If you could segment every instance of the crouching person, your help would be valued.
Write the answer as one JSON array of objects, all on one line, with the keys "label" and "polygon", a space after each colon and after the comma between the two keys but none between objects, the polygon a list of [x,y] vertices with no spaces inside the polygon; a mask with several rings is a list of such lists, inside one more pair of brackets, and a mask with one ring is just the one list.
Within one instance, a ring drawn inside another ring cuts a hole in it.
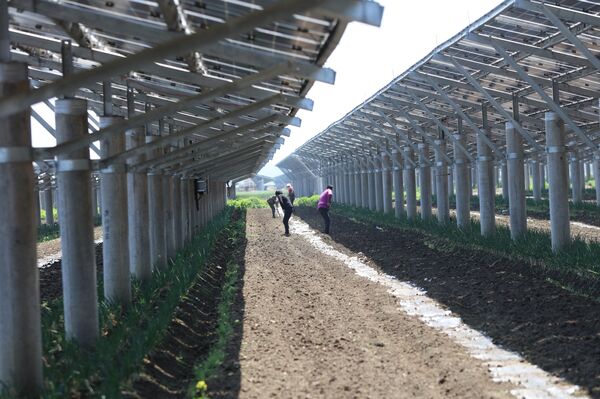
[{"label": "crouching person", "polygon": [[326,189],[320,196],[317,206],[317,208],[324,220],[325,228],[323,232],[326,234],[330,234],[330,221],[329,212],[332,201],[333,193],[333,186],[328,185]]},{"label": "crouching person", "polygon": [[289,227],[289,221],[293,212],[293,207],[289,199],[283,195],[281,191],[276,191],[276,196],[281,207],[284,213],[283,222],[285,230],[285,236],[290,236]]},{"label": "crouching person", "polygon": [[276,210],[277,198],[275,195],[267,199],[267,202],[272,211],[272,217],[275,218],[276,216]]}]

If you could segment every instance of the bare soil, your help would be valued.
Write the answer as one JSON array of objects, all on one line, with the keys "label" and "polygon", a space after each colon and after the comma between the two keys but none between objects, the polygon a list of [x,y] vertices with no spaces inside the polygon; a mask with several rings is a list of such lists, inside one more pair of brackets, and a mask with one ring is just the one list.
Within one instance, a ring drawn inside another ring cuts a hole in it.
[{"label": "bare soil", "polygon": [[[595,398],[600,398],[600,302],[568,292],[550,281],[551,276],[523,261],[513,260],[483,251],[460,248],[411,230],[385,228],[348,219],[333,213],[331,243],[354,253],[360,252],[370,259],[373,266],[404,281],[408,281],[427,290],[428,294],[457,314],[469,325],[491,337],[495,343],[519,353],[530,362],[551,373],[583,387]],[[314,228],[322,229],[322,220],[314,209],[298,208],[296,213]]]},{"label": "bare soil", "polygon": [[247,240],[244,281],[236,312],[243,322],[230,345],[229,356],[219,375],[208,381],[210,398],[390,398],[509,398],[512,385],[495,383],[480,362],[471,358],[464,349],[417,319],[402,312],[396,299],[381,286],[357,276],[341,262],[322,254],[303,238],[298,236],[284,237],[280,218],[273,219],[267,209],[250,209],[247,215]]},{"label": "bare soil", "polygon": [[[37,258],[45,264],[50,263],[54,260],[60,258],[61,254],[61,248],[60,244],[61,240],[59,236],[59,238],[38,243],[37,246]],[[99,241],[102,237],[102,226],[94,227],[94,239]]]},{"label": "bare soil", "polygon": [[[56,239],[38,243],[37,248],[38,261],[40,285],[40,292],[41,302],[49,301],[62,296],[61,256],[60,237]],[[102,269],[102,246],[101,242],[102,236],[102,226],[94,227],[94,238],[97,242],[95,245],[97,268],[98,275],[101,277]]]}]

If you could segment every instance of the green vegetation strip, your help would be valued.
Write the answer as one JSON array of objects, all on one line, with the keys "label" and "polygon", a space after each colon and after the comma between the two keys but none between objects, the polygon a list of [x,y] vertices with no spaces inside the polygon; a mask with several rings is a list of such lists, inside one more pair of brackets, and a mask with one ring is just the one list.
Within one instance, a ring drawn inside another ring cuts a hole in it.
[{"label": "green vegetation strip", "polygon": [[[447,224],[440,225],[435,218],[425,222],[420,219],[413,221],[356,207],[334,204],[332,208],[332,214],[346,217],[360,223],[373,223],[377,225],[416,231],[431,237],[437,238],[436,247],[441,250],[448,246],[452,249],[456,247],[483,250],[511,258],[526,261],[543,272],[548,272],[548,280],[572,292],[600,300],[600,243],[591,242],[575,239],[567,249],[556,254],[552,253],[549,233],[535,230],[528,230],[524,237],[516,241],[511,240],[509,227],[497,225],[496,234],[489,237],[481,236],[479,222],[472,219],[470,225],[464,230],[458,228],[453,217]],[[318,196],[298,199],[298,204],[312,208],[316,208]],[[335,230],[335,220],[332,226]]]},{"label": "green vegetation strip", "polygon": [[[597,206],[595,202],[583,202],[575,204],[573,202],[569,202],[569,207],[571,215],[584,214],[591,216],[596,216],[600,217],[600,207]],[[536,201],[531,198],[526,198],[526,210],[532,212],[549,213],[549,199],[543,199]],[[498,212],[508,210],[509,205],[507,200],[506,200],[500,195],[495,196],[495,211]],[[470,200],[471,209],[479,209],[479,196],[473,195]],[[451,208],[455,208],[456,204],[456,199],[454,195],[449,197],[449,201]],[[434,195],[433,200],[434,207],[436,204],[436,200]]]},{"label": "green vegetation strip", "polygon": [[[240,257],[241,246],[236,245],[236,249],[232,257],[233,259],[228,262],[222,294],[218,309],[217,341],[212,347],[208,355],[205,360],[195,366],[194,370],[195,382],[188,389],[188,396],[197,399],[203,399],[208,398],[207,393],[208,387],[206,380],[216,373],[225,360],[227,354],[226,350],[234,332],[234,326],[241,320],[234,320],[232,312],[235,300],[238,290],[238,286],[240,267],[237,261]],[[245,210],[243,210],[240,218],[232,227],[230,231],[230,240],[237,242],[243,242],[245,239]]]},{"label": "green vegetation strip", "polygon": [[214,250],[214,244],[219,234],[230,234],[240,227],[231,222],[233,208],[229,207],[218,216],[179,253],[166,272],[155,271],[153,278],[148,284],[142,285],[137,282],[133,283],[133,303],[125,311],[116,306],[102,301],[100,308],[101,336],[94,350],[83,350],[74,342],[65,340],[64,331],[63,305],[60,299],[42,305],[42,310],[45,387],[44,398],[84,397],[119,397],[121,391],[130,385],[132,375],[139,369],[146,354],[161,341],[164,335],[177,305],[193,284],[199,273]]}]

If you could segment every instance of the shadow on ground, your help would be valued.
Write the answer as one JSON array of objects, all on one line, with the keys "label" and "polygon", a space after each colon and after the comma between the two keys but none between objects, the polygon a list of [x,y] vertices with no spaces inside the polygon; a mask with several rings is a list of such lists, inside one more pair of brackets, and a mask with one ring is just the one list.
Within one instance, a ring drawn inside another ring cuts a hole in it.
[{"label": "shadow on ground", "polygon": [[[333,245],[340,244],[355,252],[361,252],[375,262],[382,271],[427,290],[428,294],[457,314],[469,325],[491,337],[496,344],[519,353],[532,363],[551,373],[587,389],[594,398],[600,398],[600,303],[568,292],[549,281],[548,275],[524,262],[512,260],[483,251],[454,248],[414,231],[377,227],[372,224],[365,224],[332,214],[332,233]],[[297,214],[315,229],[321,230],[323,222],[316,210],[308,208],[297,208]]]}]

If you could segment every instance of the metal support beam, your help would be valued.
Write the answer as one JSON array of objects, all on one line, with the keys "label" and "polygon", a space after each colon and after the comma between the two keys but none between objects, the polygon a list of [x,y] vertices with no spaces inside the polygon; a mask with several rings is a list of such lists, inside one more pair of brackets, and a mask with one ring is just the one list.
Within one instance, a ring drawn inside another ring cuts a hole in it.
[{"label": "metal support beam", "polygon": [[291,15],[304,12],[322,4],[324,0],[286,0],[272,4],[259,12],[253,12],[230,20],[226,23],[214,26],[209,30],[204,30],[191,35],[178,37],[161,43],[127,57],[115,60],[105,64],[100,67],[81,72],[42,87],[23,94],[19,93],[0,99],[0,117],[9,115],[45,99],[57,96],[62,94],[99,81],[103,81],[111,77],[142,67],[146,64],[169,57],[187,53],[194,50],[200,51],[217,42],[228,37],[232,37],[251,30],[255,27],[281,19],[287,18]]}]

